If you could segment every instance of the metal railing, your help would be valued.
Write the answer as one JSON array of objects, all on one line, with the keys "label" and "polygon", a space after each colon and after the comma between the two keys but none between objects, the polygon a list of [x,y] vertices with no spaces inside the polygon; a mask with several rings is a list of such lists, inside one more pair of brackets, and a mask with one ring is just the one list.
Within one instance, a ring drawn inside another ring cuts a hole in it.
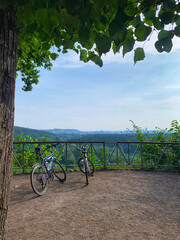
[{"label": "metal railing", "polygon": [[34,163],[39,162],[39,160],[35,153],[35,147],[40,146],[46,145],[54,143],[59,143],[58,147],[55,150],[55,155],[61,163],[65,168],[66,170],[73,169],[77,167],[77,162],[80,156],[76,146],[83,145],[87,145],[88,151],[88,156],[92,161],[97,168],[102,168],[104,169],[115,166],[115,167],[130,168],[155,168],[176,169],[180,170],[180,143],[160,142],[93,142],[81,142],[59,141],[57,142],[13,142],[13,170],[18,169],[22,171],[20,172],[30,171]]}]

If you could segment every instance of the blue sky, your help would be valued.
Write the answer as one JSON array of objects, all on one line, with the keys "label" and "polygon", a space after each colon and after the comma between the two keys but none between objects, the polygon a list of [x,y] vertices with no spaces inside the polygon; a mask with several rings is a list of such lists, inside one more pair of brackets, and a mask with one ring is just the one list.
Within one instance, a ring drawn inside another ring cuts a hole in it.
[{"label": "blue sky", "polygon": [[169,127],[172,120],[180,120],[180,58],[180,40],[176,38],[172,52],[168,54],[166,53],[161,54],[157,53],[153,46],[153,40],[145,44],[146,60],[139,62],[134,66],[132,53],[127,54],[123,59],[120,53],[115,55],[111,52],[103,57],[104,65],[101,69],[93,63],[81,63],[77,54],[70,51],[69,53],[60,56],[54,63],[52,71],[41,69],[41,77],[38,85],[34,87],[32,92],[22,92],[23,83],[19,77],[17,78],[16,89],[15,114],[15,126],[27,127],[37,129],[70,128],[82,130],[125,130],[132,127],[129,120],[133,120],[137,125],[143,128],[153,129],[157,126],[161,128]]}]

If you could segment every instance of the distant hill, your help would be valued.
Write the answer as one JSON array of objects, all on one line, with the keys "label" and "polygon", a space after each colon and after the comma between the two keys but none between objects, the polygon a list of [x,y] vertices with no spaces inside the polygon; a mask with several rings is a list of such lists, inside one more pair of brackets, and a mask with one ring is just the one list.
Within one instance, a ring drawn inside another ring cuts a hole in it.
[{"label": "distant hill", "polygon": [[98,131],[82,131],[75,129],[51,129],[47,130],[42,130],[45,131],[56,134],[63,134],[61,133],[68,134],[73,134],[82,135],[97,134],[127,134],[129,133],[128,129],[127,131],[106,131],[102,130]]},{"label": "distant hill", "polygon": [[81,131],[74,129],[51,129],[47,130],[42,130],[48,132],[55,134],[81,134]]},{"label": "distant hill", "polygon": [[82,136],[78,139],[71,139],[71,141],[88,141],[86,142],[90,141],[109,142],[119,142],[124,141],[122,142],[133,141],[137,141],[137,139],[136,139],[130,134],[88,134],[83,136]]},{"label": "distant hill", "polygon": [[36,139],[41,140],[42,137],[47,136],[48,136],[48,138],[53,140],[55,141],[59,141],[63,140],[60,135],[58,137],[56,134],[45,132],[47,131],[38,130],[27,128],[15,126],[14,129],[14,140],[17,141],[18,135],[20,135],[22,132],[22,136],[25,137],[27,135],[31,136],[33,138],[38,138]]},{"label": "distant hill", "polygon": [[137,140],[133,138],[131,134],[117,134],[116,132],[110,131],[81,131],[74,129],[61,129],[43,130],[39,130],[27,128],[19,127],[15,126],[14,129],[14,138],[16,142],[19,134],[20,136],[21,132],[23,137],[27,135],[31,136],[32,138],[36,138],[40,141],[42,137],[47,136],[50,142],[51,141],[104,141],[108,142],[127,141],[133,141]]},{"label": "distant hill", "polygon": [[33,138],[37,138],[39,141],[43,138],[41,137],[47,136],[50,142],[51,141],[67,141],[72,139],[76,139],[80,137],[81,136],[80,131],[76,130],[63,130],[61,131],[60,129],[48,130],[39,130],[28,128],[21,127],[15,126],[14,129],[14,139],[16,142],[19,134],[20,136],[21,132],[23,137],[24,137],[27,135],[31,136]]}]

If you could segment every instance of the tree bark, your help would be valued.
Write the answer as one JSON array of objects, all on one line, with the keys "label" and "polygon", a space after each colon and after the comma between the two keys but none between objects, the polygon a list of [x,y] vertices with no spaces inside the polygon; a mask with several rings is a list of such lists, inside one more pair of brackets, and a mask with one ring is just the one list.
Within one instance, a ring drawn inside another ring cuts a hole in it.
[{"label": "tree bark", "polygon": [[0,240],[4,239],[5,227],[5,223],[7,215],[10,184],[10,181],[12,169],[12,156],[13,138],[14,116],[14,109],[15,87],[16,72],[17,50],[17,36],[16,15],[16,11],[14,7],[10,6],[9,8],[3,9],[0,8]]}]

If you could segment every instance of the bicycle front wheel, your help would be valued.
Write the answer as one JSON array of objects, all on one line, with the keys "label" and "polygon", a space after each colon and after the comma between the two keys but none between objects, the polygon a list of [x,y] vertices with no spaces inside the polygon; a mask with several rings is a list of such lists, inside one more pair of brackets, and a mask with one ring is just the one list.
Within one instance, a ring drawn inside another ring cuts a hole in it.
[{"label": "bicycle front wheel", "polygon": [[36,194],[40,196],[44,194],[46,192],[48,185],[48,175],[45,169],[42,164],[37,163],[39,164],[36,164],[33,168],[30,176],[31,184],[33,190]]},{"label": "bicycle front wheel", "polygon": [[63,168],[60,163],[56,160],[54,160],[53,165],[52,171],[53,173],[59,181],[63,183],[66,179],[66,174]]},{"label": "bicycle front wheel", "polygon": [[[79,158],[78,165],[81,172],[85,173],[85,169],[84,160],[82,157],[80,160]],[[94,166],[91,160],[88,159],[88,164],[90,171],[91,177],[93,175],[95,168],[94,170]]]}]

